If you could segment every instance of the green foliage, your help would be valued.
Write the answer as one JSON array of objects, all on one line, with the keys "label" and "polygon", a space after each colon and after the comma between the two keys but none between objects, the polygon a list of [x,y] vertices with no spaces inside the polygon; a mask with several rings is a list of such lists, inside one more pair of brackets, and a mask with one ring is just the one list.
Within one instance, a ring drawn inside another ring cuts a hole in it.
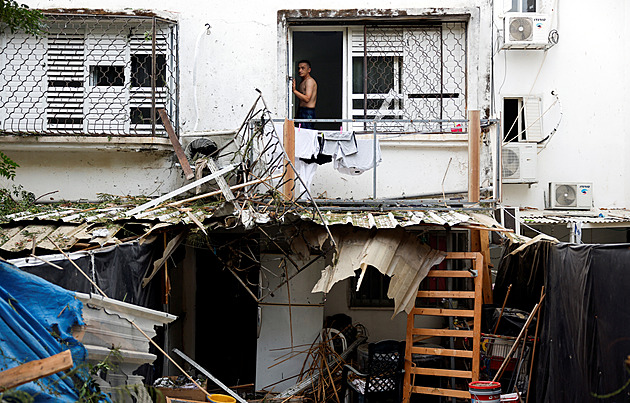
[{"label": "green foliage", "polygon": [[89,369],[89,375],[87,378],[78,388],[79,402],[84,403],[97,403],[103,399],[103,393],[94,378],[99,376],[103,373],[114,370],[117,368],[116,362],[122,361],[122,357],[120,351],[116,348],[112,348],[107,357],[102,361],[96,364]]},{"label": "green foliage", "polygon": [[0,0],[0,21],[8,25],[12,33],[20,30],[33,35],[42,35],[44,32],[44,16],[41,11],[30,9],[26,4],[19,4],[14,0]]},{"label": "green foliage", "polygon": [[0,188],[0,216],[31,209],[35,206],[35,195],[31,192],[24,190],[22,185],[12,185],[11,189],[7,188]]},{"label": "green foliage", "polygon": [[19,165],[0,150],[0,177],[4,177],[11,180],[15,179],[15,172]]}]

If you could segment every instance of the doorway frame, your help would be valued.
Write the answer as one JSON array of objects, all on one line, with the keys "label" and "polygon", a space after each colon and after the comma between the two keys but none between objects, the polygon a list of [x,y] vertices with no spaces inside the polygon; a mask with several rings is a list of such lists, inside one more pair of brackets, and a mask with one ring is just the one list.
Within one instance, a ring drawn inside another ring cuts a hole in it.
[{"label": "doorway frame", "polygon": [[[287,32],[287,46],[285,70],[287,78],[287,116],[290,120],[294,112],[294,98],[292,92],[291,85],[288,78],[292,74],[293,58],[293,32],[342,32],[342,58],[341,62],[342,68],[342,78],[341,97],[341,104],[342,108],[341,115],[341,119],[347,119],[348,113],[347,101],[349,85],[352,83],[347,81],[348,73],[348,26],[308,25],[292,26],[290,25]],[[344,131],[348,129],[348,122],[343,122]]]}]

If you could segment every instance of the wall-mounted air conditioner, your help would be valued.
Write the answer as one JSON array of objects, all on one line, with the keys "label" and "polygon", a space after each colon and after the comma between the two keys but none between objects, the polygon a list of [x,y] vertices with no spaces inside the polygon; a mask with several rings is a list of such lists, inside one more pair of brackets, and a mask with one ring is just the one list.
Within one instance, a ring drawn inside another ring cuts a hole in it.
[{"label": "wall-mounted air conditioner", "polygon": [[549,185],[549,190],[547,196],[547,208],[551,209],[574,210],[590,210],[593,204],[592,183],[587,183],[583,182],[579,183],[555,182],[551,182]]},{"label": "wall-mounted air conditioner", "polygon": [[506,143],[502,149],[502,183],[533,183],[537,182],[536,176],[537,166],[537,145],[534,143],[515,143]]},{"label": "wall-mounted air conditioner", "polygon": [[549,36],[551,28],[551,18],[548,14],[532,13],[525,13],[507,12],[504,18],[504,49],[546,49],[549,45]]}]

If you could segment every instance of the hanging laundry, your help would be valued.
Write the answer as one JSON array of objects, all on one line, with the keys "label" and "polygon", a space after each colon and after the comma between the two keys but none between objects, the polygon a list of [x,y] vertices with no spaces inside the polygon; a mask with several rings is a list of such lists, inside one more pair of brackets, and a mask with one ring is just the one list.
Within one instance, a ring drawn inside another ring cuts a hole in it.
[{"label": "hanging laundry", "polygon": [[354,132],[334,131],[325,131],[320,133],[323,138],[322,154],[332,156],[334,160],[341,150],[345,156],[351,155],[357,152],[356,138],[355,137]]},{"label": "hanging laundry", "polygon": [[376,157],[375,159],[374,147],[374,139],[356,139],[357,152],[350,155],[345,155],[341,149],[334,161],[334,168],[341,173],[349,175],[359,175],[379,164],[382,160],[380,146],[377,138],[376,143]]}]

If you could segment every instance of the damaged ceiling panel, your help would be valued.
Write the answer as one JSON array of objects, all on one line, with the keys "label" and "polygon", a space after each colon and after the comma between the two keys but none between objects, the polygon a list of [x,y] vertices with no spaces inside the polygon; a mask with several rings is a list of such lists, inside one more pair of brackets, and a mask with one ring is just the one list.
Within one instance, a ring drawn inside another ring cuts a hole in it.
[{"label": "damaged ceiling panel", "polygon": [[550,210],[523,210],[519,212],[519,218],[528,224],[566,224],[574,222],[579,222],[591,224],[600,224],[605,226],[605,224],[630,224],[630,210],[624,209],[603,209],[594,211],[572,211]]},{"label": "damaged ceiling panel", "polygon": [[322,271],[322,276],[311,292],[328,293],[335,283],[354,276],[357,269],[362,270],[357,286],[358,289],[368,266],[372,266],[384,274],[392,277],[388,291],[388,297],[394,299],[395,303],[394,316],[403,311],[411,312],[419,285],[432,266],[440,263],[447,256],[445,252],[435,250],[420,241],[416,234],[407,232],[401,228],[376,231],[371,231],[363,229],[335,227],[331,230],[339,248],[337,255],[333,260],[333,264]]}]

